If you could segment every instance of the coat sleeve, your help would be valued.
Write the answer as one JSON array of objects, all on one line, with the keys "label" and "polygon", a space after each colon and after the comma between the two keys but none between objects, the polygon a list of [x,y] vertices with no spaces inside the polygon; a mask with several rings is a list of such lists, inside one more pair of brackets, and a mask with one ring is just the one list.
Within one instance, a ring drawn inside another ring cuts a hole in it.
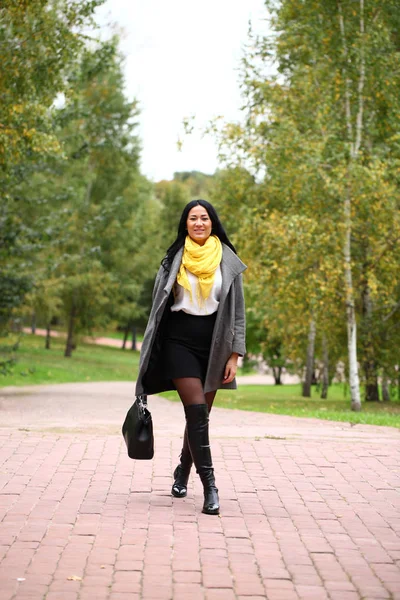
[{"label": "coat sleeve", "polygon": [[241,357],[246,353],[245,337],[246,335],[245,314],[245,309],[243,285],[242,274],[239,274],[235,282],[235,312],[234,335],[233,347],[232,352],[238,353]]},{"label": "coat sleeve", "polygon": [[152,302],[154,302],[154,300],[157,294],[160,283],[162,276],[163,270],[164,270],[162,266],[161,266],[158,271],[156,277],[153,288],[152,297]]}]

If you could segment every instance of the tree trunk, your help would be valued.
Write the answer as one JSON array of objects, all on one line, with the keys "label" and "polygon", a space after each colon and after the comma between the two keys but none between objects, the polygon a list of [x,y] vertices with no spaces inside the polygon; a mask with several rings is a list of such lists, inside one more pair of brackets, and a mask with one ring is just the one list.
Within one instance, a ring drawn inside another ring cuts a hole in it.
[{"label": "tree trunk", "polygon": [[[346,297],[346,307],[348,342],[349,380],[351,399],[351,410],[360,411],[361,407],[357,354],[357,332],[351,260],[351,235],[352,231],[351,192],[348,183],[343,205],[345,232],[343,249],[344,259],[344,269]],[[350,161],[356,161],[362,141],[363,127],[363,93],[365,78],[365,68],[364,45],[361,46],[361,56],[357,96],[358,106],[355,128],[355,134],[353,134],[351,102],[350,83],[348,72],[352,67],[349,56],[347,44],[345,27],[341,2],[338,3],[340,29],[344,56],[346,60],[343,69],[343,75],[345,83],[345,105],[346,123],[350,153]],[[360,30],[361,40],[364,41],[364,0],[360,0]]]},{"label": "tree trunk", "polygon": [[382,379],[382,400],[386,402],[390,401],[390,398],[389,381],[387,376],[384,372]]},{"label": "tree trunk", "polygon": [[311,389],[314,367],[314,354],[316,331],[316,324],[314,319],[312,318],[310,325],[308,340],[305,380],[304,380],[303,384],[302,397],[311,397]]},{"label": "tree trunk", "polygon": [[368,359],[364,362],[365,386],[365,401],[375,401],[379,402],[379,391],[377,371],[376,365],[374,361]]},{"label": "tree trunk", "polygon": [[128,337],[129,333],[129,326],[127,326],[124,331],[124,336],[123,340],[122,349],[125,350]]},{"label": "tree trunk", "polygon": [[329,352],[328,345],[326,337],[326,334],[323,334],[322,343],[323,357],[322,378],[322,382],[321,399],[327,399],[328,395],[329,381]]},{"label": "tree trunk", "polygon": [[[399,375],[397,379],[397,400],[400,400],[400,373],[399,371]],[[399,368],[398,366],[397,368]]]},{"label": "tree trunk", "polygon": [[68,330],[66,346],[64,356],[67,357],[72,357],[72,351],[75,345],[73,340],[74,338],[74,331],[76,312],[75,306],[73,303],[70,313],[68,326]]},{"label": "tree trunk", "polygon": [[373,319],[373,310],[368,281],[367,281],[364,287],[362,295],[364,326],[364,352],[365,358],[363,364],[365,379],[365,401],[379,401],[379,396],[378,377],[377,366],[375,358],[375,352],[372,335]]},{"label": "tree trunk", "polygon": [[50,349],[51,337],[51,327],[49,322],[46,327],[46,336],[45,347],[46,349]]},{"label": "tree trunk", "polygon": [[31,333],[34,334],[36,333],[36,314],[37,313],[33,312],[31,318]]},{"label": "tree trunk", "polygon": [[275,385],[282,385],[281,377],[282,371],[282,367],[272,367],[273,374],[275,381]]},{"label": "tree trunk", "polygon": [[398,394],[398,399],[400,402],[400,366],[397,367],[398,371],[397,386]]},{"label": "tree trunk", "polygon": [[131,330],[132,332],[132,342],[131,349],[132,351],[136,351],[137,347],[136,342],[136,327],[137,326],[133,325]]},{"label": "tree trunk", "polygon": [[319,384],[319,374],[318,372],[318,377],[316,371],[314,367],[313,369],[311,381],[311,385],[314,386],[318,386]]},{"label": "tree trunk", "polygon": [[353,288],[351,264],[351,207],[349,194],[345,201],[345,214],[346,228],[344,248],[345,270],[346,296],[346,307],[347,321],[348,343],[349,373],[349,381],[351,397],[351,409],[355,411],[361,411],[361,406],[360,391],[357,356],[357,338],[356,319]]}]

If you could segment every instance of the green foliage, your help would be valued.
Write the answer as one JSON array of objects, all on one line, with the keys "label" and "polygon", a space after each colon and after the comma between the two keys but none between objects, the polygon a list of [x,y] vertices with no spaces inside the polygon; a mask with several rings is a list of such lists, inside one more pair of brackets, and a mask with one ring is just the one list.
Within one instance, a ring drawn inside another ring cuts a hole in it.
[{"label": "green foliage", "polygon": [[[57,136],[54,120],[54,101],[59,93],[68,92],[69,84],[67,75],[74,66],[86,41],[83,31],[91,24],[93,11],[102,1],[61,0],[41,1],[26,0],[15,2],[5,0],[0,9],[0,60],[2,67],[0,75],[0,185],[2,192],[0,211],[0,296],[7,305],[6,310],[2,307],[1,335],[8,339],[8,324],[13,312],[22,305],[25,293],[36,283],[32,272],[33,258],[49,236],[49,228],[44,228],[41,217],[42,207],[48,201],[45,195],[25,194],[28,187],[50,157],[62,156],[62,146]],[[3,348],[10,345],[0,339],[0,344]]]},{"label": "green foliage", "polygon": [[58,207],[59,235],[51,243],[56,248],[53,269],[61,284],[60,289],[65,322],[70,322],[70,344],[73,344],[74,333],[83,330],[89,331],[98,324],[104,325],[115,309],[113,302],[119,302],[121,283],[127,271],[127,257],[133,243],[128,239],[135,222],[134,210],[138,208],[134,186],[138,176],[138,141],[134,133],[137,115],[137,102],[128,102],[123,93],[123,79],[117,38],[91,49],[86,49],[74,74],[74,91],[56,116],[61,138],[68,158],[58,166],[57,173],[52,179],[53,197],[62,199]]},{"label": "green foliage", "polygon": [[2,66],[0,78],[1,103],[0,108],[0,161],[2,190],[10,193],[15,179],[22,174],[26,163],[60,151],[60,145],[52,126],[52,105],[57,94],[68,89],[66,77],[71,67],[76,61],[85,42],[83,31],[92,22],[91,18],[94,10],[104,0],[27,0],[16,2],[5,0],[0,10],[0,62]]},{"label": "green foliage", "polygon": [[178,228],[178,224],[184,207],[191,199],[189,189],[186,185],[178,180],[168,181],[159,181],[155,186],[155,194],[160,203],[160,239],[162,246],[162,252],[165,252],[168,247],[172,244],[176,237]]},{"label": "green foliage", "polygon": [[202,198],[203,199],[207,199],[209,195],[210,189],[212,189],[213,181],[213,175],[206,174],[199,171],[192,171],[188,172],[175,172],[172,180],[184,183],[186,188],[187,188],[190,200]]},{"label": "green foliage", "polygon": [[[216,124],[214,129],[228,168],[217,191],[220,203],[240,215],[236,225],[235,240],[241,255],[250,268],[245,275],[249,310],[250,350],[259,351],[260,336],[264,336],[264,347],[268,348],[268,340],[279,340],[290,362],[303,368],[308,327],[311,317],[317,321],[317,351],[321,353],[321,338],[326,335],[331,361],[346,361],[346,310],[352,297],[360,332],[358,350],[366,384],[383,372],[394,380],[399,359],[399,240],[400,234],[399,201],[399,147],[397,131],[400,112],[400,92],[398,38],[399,16],[392,3],[383,3],[300,2],[296,0],[284,0],[278,3],[266,1],[273,32],[269,36],[251,37],[242,72],[245,119],[243,123]],[[350,240],[350,262],[343,261],[346,238]],[[344,280],[350,267],[353,289]]]},{"label": "green foliage", "polygon": [[[39,324],[47,327],[54,318],[69,326],[68,353],[75,347],[79,332],[105,325],[111,319],[142,322],[148,306],[148,289],[155,258],[146,237],[154,228],[146,223],[146,212],[153,219],[152,187],[139,173],[139,141],[136,134],[138,111],[137,102],[126,99],[117,37],[102,43],[89,38],[88,32],[93,31],[92,13],[100,1],[45,0],[38,2],[7,3],[0,11],[0,55],[3,64],[10,68],[0,75],[0,90],[5,100],[0,109],[0,177],[4,194],[0,217],[2,225],[0,251],[1,270],[0,295],[9,298],[10,276],[14,277],[13,299],[3,320],[6,327],[12,316],[26,317],[34,313]],[[30,282],[24,291],[31,291],[24,299],[20,293],[24,281]],[[17,287],[15,272],[22,281]]]}]

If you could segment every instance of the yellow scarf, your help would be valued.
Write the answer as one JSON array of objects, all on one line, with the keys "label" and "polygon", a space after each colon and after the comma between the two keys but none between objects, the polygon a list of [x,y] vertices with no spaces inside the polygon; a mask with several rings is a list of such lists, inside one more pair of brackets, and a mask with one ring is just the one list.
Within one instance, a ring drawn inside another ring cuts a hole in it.
[{"label": "yellow scarf", "polygon": [[177,280],[180,285],[189,292],[192,301],[192,291],[190,283],[187,276],[186,269],[199,278],[196,293],[200,307],[209,296],[214,283],[215,273],[222,259],[222,244],[217,236],[211,235],[202,246],[198,244],[188,236],[186,238],[180,269],[177,276]]}]

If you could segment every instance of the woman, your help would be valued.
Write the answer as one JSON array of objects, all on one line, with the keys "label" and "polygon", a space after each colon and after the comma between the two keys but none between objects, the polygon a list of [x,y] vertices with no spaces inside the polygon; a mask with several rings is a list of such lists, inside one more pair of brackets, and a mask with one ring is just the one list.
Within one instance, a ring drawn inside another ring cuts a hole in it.
[{"label": "woman", "polygon": [[213,206],[205,200],[192,200],[184,209],[179,223],[177,238],[169,248],[162,262],[154,284],[152,307],[142,346],[136,394],[153,394],[172,389],[176,389],[184,406],[186,425],[180,463],[175,469],[172,496],[186,497],[188,479],[193,461],[203,484],[204,492],[203,512],[207,514],[219,514],[219,500],[214,475],[209,442],[209,414],[218,389],[236,389],[235,379],[238,357],[245,354],[245,323],[242,272],[247,268],[238,257],[224,230]]}]

